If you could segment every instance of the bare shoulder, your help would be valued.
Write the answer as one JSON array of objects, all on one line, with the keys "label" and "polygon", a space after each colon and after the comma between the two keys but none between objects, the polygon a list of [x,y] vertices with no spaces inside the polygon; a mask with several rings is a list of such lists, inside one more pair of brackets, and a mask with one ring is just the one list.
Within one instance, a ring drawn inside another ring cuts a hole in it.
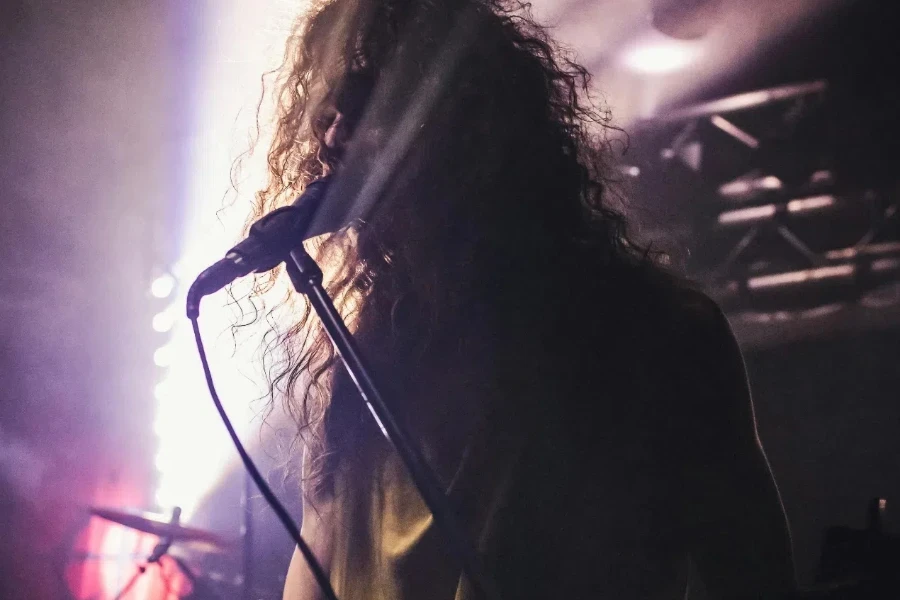
[{"label": "bare shoulder", "polygon": [[678,331],[691,330],[697,333],[716,334],[730,333],[730,328],[723,312],[717,303],[706,294],[689,282],[670,278],[658,284],[667,288],[671,311],[671,315]]},{"label": "bare shoulder", "polygon": [[644,274],[639,275],[637,285],[650,300],[647,310],[657,318],[652,319],[659,334],[672,336],[676,345],[683,344],[694,345],[713,342],[723,343],[733,338],[728,320],[722,310],[716,302],[691,282],[663,271],[652,270]]},{"label": "bare shoulder", "polygon": [[675,290],[676,300],[673,307],[675,314],[673,333],[678,337],[678,343],[689,357],[697,362],[691,370],[698,368],[710,375],[718,373],[738,379],[735,383],[745,383],[744,365],[742,355],[728,320],[720,306],[708,296],[699,290],[684,286]]},{"label": "bare shoulder", "polygon": [[752,397],[742,354],[725,315],[719,306],[705,294],[688,286],[671,287],[672,358],[679,401],[673,423],[679,435],[673,437],[671,459],[681,461],[677,466],[681,474],[679,496],[686,544],[712,598],[758,598],[779,597],[793,587],[790,535],[777,488],[757,434]]},{"label": "bare shoulder", "polygon": [[707,358],[733,359],[740,354],[730,325],[726,316],[719,305],[710,297],[690,282],[666,275],[654,277],[649,284],[654,295],[658,297],[656,308],[663,322],[660,323],[662,331],[670,335],[674,350],[695,361],[698,354],[713,355]]},{"label": "bare shoulder", "polygon": [[660,317],[656,324],[664,340],[664,361],[677,401],[671,404],[675,421],[690,431],[690,439],[712,443],[722,442],[717,437],[727,435],[744,439],[756,437],[751,396],[742,353],[725,314],[713,299],[688,283],[670,278],[652,283],[658,298],[655,307]]}]

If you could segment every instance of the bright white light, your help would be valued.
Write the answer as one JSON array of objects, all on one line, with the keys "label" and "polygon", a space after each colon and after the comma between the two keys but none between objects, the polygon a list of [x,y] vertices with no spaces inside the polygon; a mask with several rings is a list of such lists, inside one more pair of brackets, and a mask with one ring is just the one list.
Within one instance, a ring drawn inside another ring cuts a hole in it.
[{"label": "bright white light", "polygon": [[158,401],[163,401],[171,395],[172,389],[172,385],[165,381],[163,381],[155,386],[154,391],[154,396]]},{"label": "bright white light", "polygon": [[773,190],[777,190],[782,188],[782,181],[778,177],[769,175],[764,177],[759,180],[759,184],[760,188],[764,189]]},{"label": "bright white light", "polygon": [[175,280],[170,274],[165,274],[154,279],[151,285],[151,293],[154,297],[161,298],[166,298],[171,294],[175,286]]},{"label": "bright white light", "polygon": [[686,41],[674,39],[657,32],[651,32],[627,46],[623,49],[620,60],[627,68],[640,73],[656,75],[671,73],[685,69],[697,60],[702,55],[702,46],[700,41]]},{"label": "bright white light", "polygon": [[792,200],[787,204],[788,211],[794,213],[809,211],[825,208],[833,206],[836,202],[834,197],[829,195],[824,195]]},{"label": "bright white light", "polygon": [[718,190],[721,196],[737,197],[747,195],[759,190],[778,190],[782,188],[783,184],[781,180],[775,176],[770,175],[759,178],[744,176],[721,185]]},{"label": "bright white light", "polygon": [[175,319],[174,311],[168,309],[154,315],[152,322],[152,328],[156,331],[162,333],[170,331],[174,325]]},{"label": "bright white light", "polygon": [[159,348],[154,352],[153,359],[155,364],[160,367],[167,367],[172,363],[173,353],[172,347],[167,345]]},{"label": "bright white light", "polygon": [[753,186],[750,180],[739,179],[721,185],[719,188],[719,193],[724,196],[739,196],[747,194],[753,191]]},{"label": "bright white light", "polygon": [[[158,403],[152,428],[158,437],[156,502],[161,510],[181,506],[183,522],[188,520],[238,457],[207,391],[190,324],[182,314],[187,283],[237,242],[249,208],[247,200],[264,183],[264,160],[270,134],[265,113],[260,120],[263,127],[255,154],[243,164],[235,206],[222,212],[223,196],[230,189],[229,176],[234,158],[246,150],[255,127],[260,75],[280,64],[287,36],[297,12],[305,9],[303,2],[280,0],[221,0],[209,4],[207,19],[216,26],[201,41],[197,81],[187,82],[196,90],[188,171],[192,175],[185,194],[189,201],[182,233],[184,252],[169,269],[178,278],[169,294],[174,307],[154,318],[154,328],[171,331],[168,343],[154,353],[154,363],[168,368],[154,391]],[[247,431],[252,419],[251,401],[264,395],[253,354],[258,344],[244,337],[236,349],[229,329],[235,314],[224,291],[203,300],[200,324],[212,370],[224,407],[240,435]],[[270,110],[268,103],[261,110]]]},{"label": "bright white light", "polygon": [[772,217],[776,213],[777,207],[773,204],[734,210],[721,213],[718,217],[718,222],[724,225],[742,223],[760,220]]},{"label": "bright white light", "polygon": [[844,278],[852,276],[856,268],[852,265],[836,265],[799,271],[788,272],[751,278],[748,282],[749,289],[759,289],[777,287],[786,285],[826,279]]},{"label": "bright white light", "polygon": [[[105,593],[94,597],[111,598],[123,588],[133,571],[122,567],[126,565],[135,570],[136,566],[130,567],[134,562],[134,556],[146,556],[151,552],[157,541],[155,536],[116,525],[104,525],[100,531],[102,536],[99,546],[101,585]],[[154,576],[139,577],[125,598],[154,598]]]}]

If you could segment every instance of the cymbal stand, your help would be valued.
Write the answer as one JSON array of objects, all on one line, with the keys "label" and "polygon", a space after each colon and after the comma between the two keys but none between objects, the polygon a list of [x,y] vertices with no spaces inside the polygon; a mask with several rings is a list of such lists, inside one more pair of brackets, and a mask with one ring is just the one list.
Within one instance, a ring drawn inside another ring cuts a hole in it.
[{"label": "cymbal stand", "polygon": [[[174,541],[173,536],[162,536],[152,551],[143,564],[139,565],[137,570],[131,578],[115,597],[115,600],[121,600],[125,595],[137,582],[151,564],[158,564],[161,558],[166,555]],[[176,525],[180,522],[181,507],[173,507],[172,516],[170,522],[172,525]]]}]

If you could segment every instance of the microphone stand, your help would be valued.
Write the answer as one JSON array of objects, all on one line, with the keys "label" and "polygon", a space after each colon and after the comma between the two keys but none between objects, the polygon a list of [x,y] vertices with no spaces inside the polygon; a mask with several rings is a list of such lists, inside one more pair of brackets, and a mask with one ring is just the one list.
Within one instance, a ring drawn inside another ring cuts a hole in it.
[{"label": "microphone stand", "polygon": [[451,550],[456,556],[476,596],[484,600],[499,600],[500,596],[494,583],[483,570],[475,551],[437,479],[420,450],[386,405],[354,339],[324,288],[322,271],[301,245],[292,251],[285,265],[295,290],[307,296],[369,410],[385,436],[399,455]]},{"label": "microphone stand", "polygon": [[252,501],[253,489],[253,482],[249,473],[245,469],[244,474],[241,499],[242,517],[241,530],[243,559],[242,570],[243,575],[242,582],[242,600],[252,600],[254,581],[254,562],[253,558],[254,544],[254,525]]}]

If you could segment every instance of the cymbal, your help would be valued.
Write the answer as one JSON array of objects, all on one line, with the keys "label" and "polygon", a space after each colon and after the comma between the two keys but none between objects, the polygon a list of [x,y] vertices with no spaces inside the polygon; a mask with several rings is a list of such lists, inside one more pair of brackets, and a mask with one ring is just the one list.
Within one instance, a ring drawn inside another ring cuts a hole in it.
[{"label": "cymbal", "polygon": [[90,514],[112,522],[117,523],[136,530],[162,537],[169,537],[175,542],[181,542],[205,545],[215,549],[226,549],[234,544],[230,541],[214,532],[170,522],[170,517],[156,513],[110,508],[92,507],[88,509]]}]

